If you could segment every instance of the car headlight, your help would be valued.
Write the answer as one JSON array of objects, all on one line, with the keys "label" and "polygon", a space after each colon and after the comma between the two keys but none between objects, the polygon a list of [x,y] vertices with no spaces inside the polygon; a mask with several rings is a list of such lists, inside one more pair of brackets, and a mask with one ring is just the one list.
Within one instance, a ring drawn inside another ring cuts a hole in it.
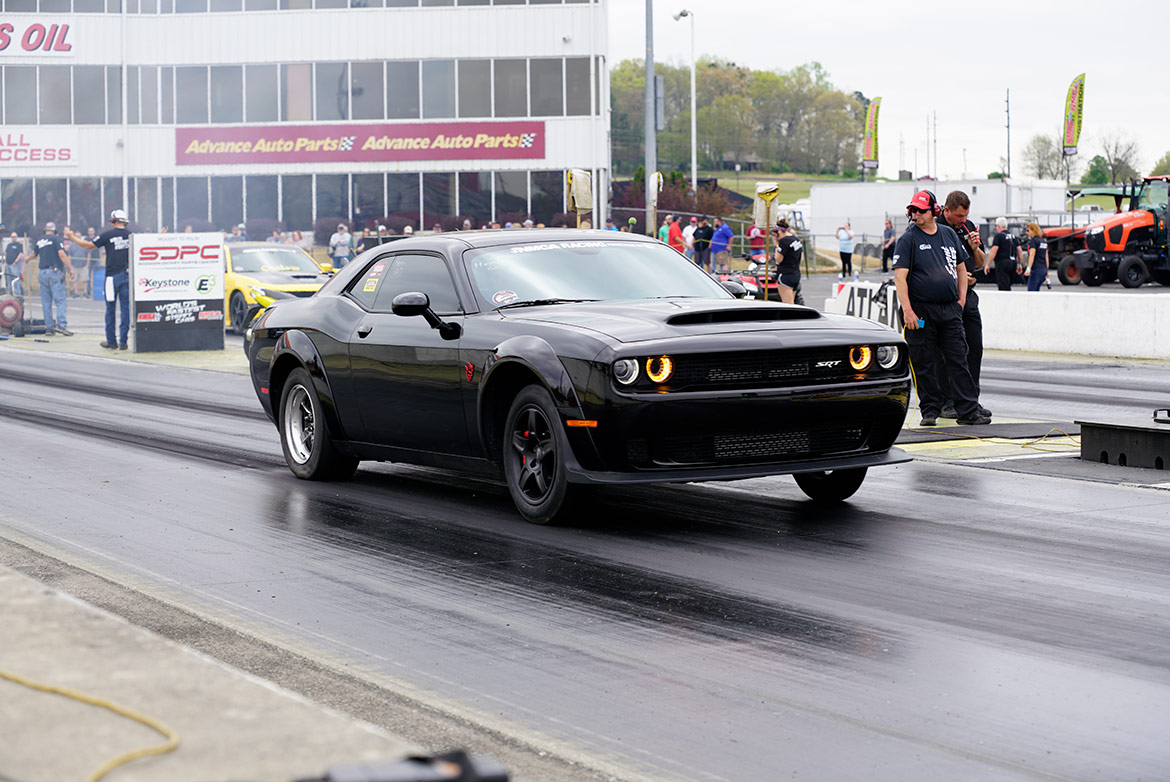
[{"label": "car headlight", "polygon": [[659,383],[665,383],[670,377],[673,370],[673,363],[669,356],[660,356],[646,359],[646,372],[647,376],[652,382]]},{"label": "car headlight", "polygon": [[881,346],[876,349],[876,359],[879,366],[883,369],[891,369],[897,364],[900,357],[900,349],[896,346]]},{"label": "car headlight", "polygon": [[254,296],[263,297],[275,300],[278,299],[292,298],[292,295],[283,291],[266,289],[253,284],[250,288]]},{"label": "car headlight", "polygon": [[870,367],[873,357],[873,350],[868,346],[855,346],[850,349],[849,359],[851,367],[857,371],[862,371]]},{"label": "car headlight", "polygon": [[636,381],[638,375],[639,367],[638,362],[633,359],[620,359],[613,364],[613,371],[615,379],[623,385],[629,385]]},{"label": "car headlight", "polygon": [[1103,233],[1105,230],[1105,226],[1097,226],[1088,230],[1088,235],[1094,235]]}]

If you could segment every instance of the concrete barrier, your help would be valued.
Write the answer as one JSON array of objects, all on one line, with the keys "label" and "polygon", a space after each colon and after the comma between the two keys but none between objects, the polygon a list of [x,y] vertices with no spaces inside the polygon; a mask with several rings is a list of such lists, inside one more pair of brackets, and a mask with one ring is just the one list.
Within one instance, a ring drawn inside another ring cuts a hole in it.
[{"label": "concrete barrier", "polygon": [[[985,348],[1117,357],[1170,359],[1170,291],[1148,294],[1127,294],[1100,292],[1068,293],[1053,289],[1032,293],[1021,290],[1001,291],[981,285],[978,290]],[[882,312],[868,302],[877,290],[875,283],[848,283],[835,284],[832,297],[825,300],[824,311],[861,316],[891,325],[890,308]]]}]

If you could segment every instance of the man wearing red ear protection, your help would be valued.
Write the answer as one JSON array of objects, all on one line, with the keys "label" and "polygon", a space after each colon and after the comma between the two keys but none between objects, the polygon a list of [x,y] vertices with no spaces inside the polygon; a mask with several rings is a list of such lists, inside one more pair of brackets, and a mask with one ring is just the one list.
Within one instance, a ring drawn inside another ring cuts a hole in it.
[{"label": "man wearing red ear protection", "polygon": [[966,274],[958,275],[958,267],[967,263],[967,251],[953,228],[935,222],[942,210],[932,192],[916,192],[906,208],[913,225],[897,240],[893,257],[896,288],[905,323],[905,333],[919,398],[921,426],[934,426],[942,409],[943,393],[938,384],[936,366],[939,361],[945,362],[950,378],[959,425],[978,425],[990,423],[990,417],[983,414],[978,403],[978,393],[967,366],[967,345],[964,333],[962,316],[967,290]]}]

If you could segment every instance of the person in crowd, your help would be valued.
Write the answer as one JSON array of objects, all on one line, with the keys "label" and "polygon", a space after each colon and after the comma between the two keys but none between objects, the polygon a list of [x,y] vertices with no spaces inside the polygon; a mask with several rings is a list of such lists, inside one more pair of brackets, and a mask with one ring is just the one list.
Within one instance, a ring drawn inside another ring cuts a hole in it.
[{"label": "person in crowd", "polygon": [[895,284],[905,323],[905,333],[918,394],[922,426],[935,426],[942,409],[943,395],[938,385],[934,364],[941,359],[946,362],[958,412],[957,423],[961,425],[979,425],[989,423],[991,419],[980,411],[978,393],[967,366],[967,348],[962,325],[962,312],[967,292],[967,276],[957,274],[957,266],[966,263],[965,250],[954,229],[935,221],[941,210],[933,193],[923,190],[914,195],[906,209],[913,224],[897,241],[894,256]]},{"label": "person in crowd", "polygon": [[273,227],[272,232],[269,237],[267,237],[265,241],[269,243],[281,243],[282,241],[281,233],[277,227]]},{"label": "person in crowd", "polygon": [[16,232],[12,232],[5,250],[5,267],[4,271],[5,279],[5,287],[12,295],[24,296],[23,283],[23,269],[25,257],[24,247]]},{"label": "person in crowd", "polygon": [[[74,242],[90,250],[103,249],[105,253],[106,276],[105,289],[106,312],[105,319],[106,340],[100,343],[102,348],[128,350],[128,341],[130,312],[129,297],[129,264],[130,236],[127,213],[122,208],[111,211],[110,222],[112,227],[104,232],[93,241],[78,235],[66,228],[66,232]],[[115,335],[115,318],[116,310],[120,311],[120,327]]]},{"label": "person in crowd", "polygon": [[375,246],[379,242],[368,227],[362,229],[362,234],[355,248],[355,254],[359,254]]},{"label": "person in crowd", "polygon": [[[41,294],[43,315],[46,335],[59,334],[71,337],[74,333],[67,328],[67,293],[66,280],[71,280],[76,276],[70,260],[63,246],[62,238],[56,234],[55,222],[47,222],[44,227],[44,235],[34,244],[39,258],[39,267],[38,278]],[[56,319],[54,319],[54,306],[56,310]]]},{"label": "person in crowd", "polygon": [[67,238],[70,231],[66,225],[63,240],[63,246],[70,258],[75,274],[69,285],[69,297],[74,298],[83,298],[86,294],[89,272],[90,274],[88,254],[85,248]]},{"label": "person in crowd", "polygon": [[836,237],[839,243],[839,251],[842,267],[842,276],[847,277],[853,274],[851,261],[853,251],[854,237],[849,220],[836,230]]},{"label": "person in crowd", "polygon": [[694,254],[694,260],[697,265],[707,271],[711,271],[711,241],[714,231],[708,223],[708,218],[704,215],[698,218],[698,224],[693,234]]},{"label": "person in crowd", "polygon": [[530,218],[526,218],[522,224],[523,228],[530,229],[534,227],[535,225],[534,221]]},{"label": "person in crowd", "polygon": [[730,254],[730,245],[735,233],[720,217],[714,217],[714,230],[710,245],[715,271],[730,271],[731,267]]},{"label": "person in crowd", "polygon": [[983,268],[985,275],[990,273],[990,269],[994,266],[997,288],[1002,291],[1010,291],[1014,279],[1023,263],[1023,252],[1015,236],[1008,230],[1006,218],[1001,216],[995,219],[996,232],[991,249],[987,254]]},{"label": "person in crowd", "polygon": [[311,251],[311,243],[305,238],[300,230],[294,230],[291,235],[290,244],[300,248],[307,252]]},{"label": "person in crowd", "polygon": [[657,232],[658,239],[665,244],[669,244],[669,232],[670,226],[673,222],[673,215],[667,214],[664,218],[662,223]]},{"label": "person in crowd", "polygon": [[245,227],[243,223],[233,226],[233,227],[229,236],[225,238],[225,242],[239,242],[248,241],[248,237],[245,232]]},{"label": "person in crowd", "polygon": [[694,260],[694,234],[698,225],[698,221],[696,216],[691,216],[688,225],[682,229],[682,233],[684,242],[684,254],[689,260]]},{"label": "person in crowd", "polygon": [[604,230],[615,231],[619,230],[615,226],[613,218],[606,218],[605,223]]},{"label": "person in crowd", "polygon": [[797,291],[799,289],[801,274],[800,264],[804,246],[786,220],[782,219],[777,222],[774,232],[776,237],[775,259],[777,267],[777,275],[778,291],[783,303],[795,303]]},{"label": "person in crowd", "polygon": [[184,233],[193,233],[194,231],[193,226],[189,224],[187,225],[186,225],[184,229]]},{"label": "person in crowd", "polygon": [[891,220],[887,218],[885,221],[885,227],[883,233],[882,258],[882,273],[888,273],[889,269],[889,262],[893,255],[896,238],[896,233]]},{"label": "person in crowd", "polygon": [[414,227],[408,224],[404,226],[403,230],[403,234],[408,236],[413,235],[414,231]]},{"label": "person in crowd", "polygon": [[747,239],[749,251],[749,255],[753,261],[759,263],[763,262],[766,251],[766,235],[764,230],[752,223],[747,230]]},{"label": "person in crowd", "polygon": [[336,231],[330,236],[329,247],[333,268],[339,269],[344,268],[350,257],[352,237],[346,224],[340,222]]},{"label": "person in crowd", "polygon": [[1029,238],[1028,244],[1027,263],[1024,274],[1027,278],[1027,290],[1032,292],[1039,291],[1041,284],[1047,283],[1048,264],[1047,253],[1048,247],[1047,242],[1037,222],[1029,222],[1026,227],[1026,232]]},{"label": "person in crowd", "polygon": [[667,241],[668,245],[680,253],[683,253],[685,249],[685,243],[679,218],[674,216],[669,226]]},{"label": "person in crowd", "polygon": [[[968,255],[968,261],[958,273],[965,273],[967,278],[967,294],[963,312],[963,328],[967,346],[967,365],[978,396],[980,389],[980,381],[983,344],[982,322],[978,294],[974,288],[976,283],[975,273],[984,263],[984,253],[977,227],[969,220],[970,200],[965,192],[957,190],[948,193],[940,220],[955,231]],[[954,403],[954,396],[945,362],[936,363],[938,384],[944,397],[944,404],[940,415],[944,418],[958,418]],[[985,416],[991,416],[991,412],[981,405],[980,410]]]}]

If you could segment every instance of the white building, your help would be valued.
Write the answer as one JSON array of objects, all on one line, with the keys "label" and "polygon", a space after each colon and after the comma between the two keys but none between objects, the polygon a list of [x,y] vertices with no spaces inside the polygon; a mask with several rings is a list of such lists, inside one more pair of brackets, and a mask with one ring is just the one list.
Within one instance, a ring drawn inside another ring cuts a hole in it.
[{"label": "white building", "polygon": [[564,170],[573,167],[593,171],[594,193],[607,193],[609,165],[606,0],[408,0],[3,0],[0,40],[0,222],[21,233],[36,232],[46,221],[102,229],[111,208],[125,207],[140,230],[222,229],[248,220],[258,227],[281,221],[290,229],[311,229],[315,220],[352,219],[359,228],[387,220],[392,228],[457,227],[466,215],[475,224],[531,218],[547,223],[564,210]]}]

